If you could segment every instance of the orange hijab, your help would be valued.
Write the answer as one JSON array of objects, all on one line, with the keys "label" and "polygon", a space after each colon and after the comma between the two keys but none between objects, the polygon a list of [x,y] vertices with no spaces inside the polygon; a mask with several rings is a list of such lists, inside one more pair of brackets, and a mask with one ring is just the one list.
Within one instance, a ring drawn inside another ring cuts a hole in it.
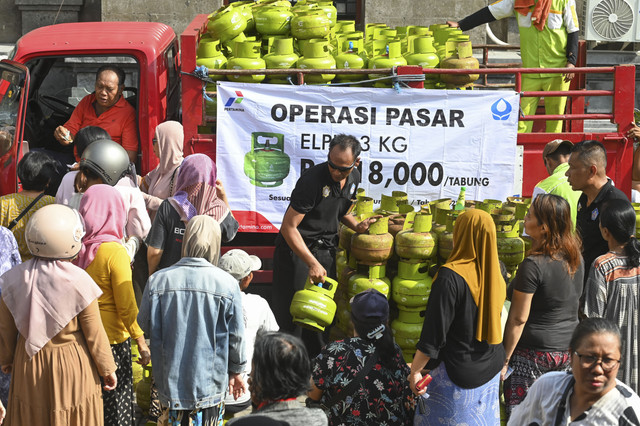
[{"label": "orange hijab", "polygon": [[496,228],[490,214],[478,209],[472,209],[463,213],[457,218],[453,233],[453,249],[448,261],[443,266],[448,268],[460,275],[468,285],[478,309],[476,336],[477,341],[487,341],[491,344],[497,344],[502,343],[501,314],[506,295],[506,286],[500,270],[497,248]]}]

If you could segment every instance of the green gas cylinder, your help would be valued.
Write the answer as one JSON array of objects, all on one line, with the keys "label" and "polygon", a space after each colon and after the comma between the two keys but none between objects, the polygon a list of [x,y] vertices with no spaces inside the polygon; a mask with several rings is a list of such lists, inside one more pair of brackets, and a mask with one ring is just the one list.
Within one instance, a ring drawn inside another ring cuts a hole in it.
[{"label": "green gas cylinder", "polygon": [[276,187],[281,185],[284,179],[288,176],[290,168],[290,157],[284,151],[284,135],[279,133],[261,132],[252,132],[251,151],[246,154],[244,160],[244,173],[250,180],[253,185],[260,187]]},{"label": "green gas cylinder", "polygon": [[229,7],[238,9],[240,11],[246,22],[246,28],[242,31],[248,34],[253,34],[255,31],[255,22],[253,14],[253,5],[256,3],[252,0],[243,0],[241,1],[236,1],[229,4]]},{"label": "green gas cylinder", "polygon": [[432,215],[420,213],[415,215],[414,220],[413,227],[409,229],[400,232],[396,235],[395,242],[395,247],[396,253],[400,258],[409,259],[419,259],[423,260],[431,258],[435,253],[436,249],[437,237],[435,233],[431,232],[432,226]]},{"label": "green gas cylinder", "polygon": [[[362,40],[358,42],[351,40],[343,40],[343,46],[347,48],[335,56],[336,64],[337,69],[363,69],[365,66],[365,61],[359,54],[359,50],[363,45]],[[360,74],[354,74],[350,75],[346,74],[339,74],[336,78],[337,81],[342,82],[358,81],[363,79],[365,77]],[[359,45],[361,47],[355,47]]]},{"label": "green gas cylinder", "polygon": [[139,349],[136,340],[132,339],[131,342],[131,351],[132,367],[133,389],[135,391],[138,383],[143,379],[143,366],[136,361],[139,359]]},{"label": "green gas cylinder", "polygon": [[294,14],[291,20],[291,35],[298,39],[306,39],[323,38],[329,34],[331,26],[331,21],[323,10],[317,7],[307,8],[309,9],[297,10],[294,7]]},{"label": "green gas cylinder", "polygon": [[[248,70],[263,69],[266,67],[266,63],[260,56],[261,43],[254,41],[236,42],[236,56],[230,58],[227,64],[228,69]],[[231,81],[251,83],[258,83],[264,80],[265,76],[264,74],[252,74],[250,75],[228,75],[228,79]]]},{"label": "green gas cylinder", "polygon": [[[294,52],[293,45],[293,38],[285,38],[281,39],[274,39],[270,54],[264,56],[267,69],[286,69],[291,68],[295,65],[299,58]],[[287,76],[270,76],[268,79],[270,83],[281,84],[288,84]]]},{"label": "green gas cylinder", "polygon": [[640,203],[632,203],[632,205],[636,214],[636,228],[635,235],[636,233],[636,238],[640,238]]},{"label": "green gas cylinder", "polygon": [[325,277],[325,283],[312,284],[308,278],[304,290],[300,290],[295,293],[290,307],[290,312],[293,318],[294,323],[303,327],[318,331],[324,331],[325,327],[333,322],[336,310],[336,304],[333,299],[338,283],[329,277]]},{"label": "green gas cylinder", "polygon": [[439,259],[441,263],[445,263],[448,259],[453,249],[453,233],[455,222],[459,214],[463,212],[458,210],[450,210],[447,215],[446,228],[444,232],[438,236],[438,251]]},{"label": "green gas cylinder", "polygon": [[[407,65],[407,62],[402,55],[401,46],[401,42],[391,42],[387,44],[386,53],[387,54],[371,57],[368,67],[372,69],[387,68],[392,68],[396,66],[400,66]],[[393,87],[389,79],[384,81],[375,82],[374,87]],[[385,75],[379,74],[368,74],[369,79],[374,79],[386,76]]]},{"label": "green gas cylinder", "polygon": [[505,265],[508,272],[513,277],[519,264],[524,260],[525,254],[525,243],[519,235],[519,224],[513,212],[504,208],[494,210],[491,214],[496,226],[498,253],[498,257]]},{"label": "green gas cylinder", "polygon": [[[413,37],[411,41],[412,45],[411,52],[405,56],[408,65],[416,65],[420,66],[424,69],[435,69],[439,64],[439,58],[433,45],[433,38],[424,36],[419,37],[409,36]],[[425,88],[434,89],[439,78],[434,74],[427,74],[425,77]]]},{"label": "green gas cylinder", "polygon": [[318,7],[323,10],[327,17],[330,21],[330,27],[335,27],[337,20],[337,10],[332,1],[318,1]]},{"label": "green gas cylinder", "polygon": [[[322,38],[317,40],[312,40],[308,43],[304,45],[304,56],[298,60],[298,67],[302,69],[336,69],[336,62],[334,57],[330,53],[328,42]],[[335,78],[335,74],[309,74],[305,76],[305,82],[312,84],[325,84],[330,82]]]},{"label": "green gas cylinder", "polygon": [[136,387],[136,403],[146,417],[149,411],[151,398],[150,394],[151,392],[152,372],[152,368],[151,364],[144,366],[143,367],[142,379],[138,383]]},{"label": "green gas cylinder", "polygon": [[392,299],[400,306],[413,308],[418,307],[426,307],[427,302],[431,291],[432,279],[428,274],[430,264],[427,262],[421,262],[418,260],[408,261],[410,260],[402,260],[398,262],[398,273],[392,282]]},{"label": "green gas cylinder", "polygon": [[255,7],[253,14],[255,21],[256,31],[264,36],[273,35],[288,35],[291,29],[290,24],[293,14],[289,7],[278,6],[280,7],[264,5],[266,6]]},{"label": "green gas cylinder", "polygon": [[395,341],[402,350],[405,361],[411,362],[416,351],[416,346],[419,340],[423,325],[425,307],[408,308],[408,307],[398,306],[398,318],[392,321],[391,326],[393,335]]},{"label": "green gas cylinder", "polygon": [[[225,69],[227,64],[227,59],[222,52],[220,46],[220,41],[207,37],[203,37],[200,41],[197,50],[196,65],[206,67],[210,70],[219,69]],[[226,76],[213,74],[208,77],[215,81],[224,80]]]},{"label": "green gas cylinder", "polygon": [[502,206],[502,202],[501,200],[493,199],[484,199],[484,200],[477,204],[476,207],[490,214],[496,209],[500,209]]},{"label": "green gas cylinder", "polygon": [[207,29],[213,38],[218,39],[222,42],[234,38],[246,29],[247,23],[240,8],[235,7],[223,6],[208,17]]},{"label": "green gas cylinder", "polygon": [[388,298],[391,282],[385,275],[386,273],[386,265],[374,265],[370,266],[359,264],[358,267],[358,272],[349,278],[348,293],[348,297],[349,299],[359,293],[370,288],[373,288],[377,290]]},{"label": "green gas cylinder", "polygon": [[227,40],[222,43],[223,47],[223,51],[225,55],[229,58],[236,56],[236,49],[237,43],[241,42],[250,41],[244,33],[240,33],[235,37],[233,39]]},{"label": "green gas cylinder", "polygon": [[452,200],[448,198],[444,199],[441,199],[430,202],[430,210],[434,212],[432,228],[432,232],[436,233],[436,240],[439,241],[440,236],[446,229],[447,214],[451,209],[451,204]]},{"label": "green gas cylinder", "polygon": [[347,33],[356,31],[356,24],[355,20],[338,20],[335,27],[336,33]]}]

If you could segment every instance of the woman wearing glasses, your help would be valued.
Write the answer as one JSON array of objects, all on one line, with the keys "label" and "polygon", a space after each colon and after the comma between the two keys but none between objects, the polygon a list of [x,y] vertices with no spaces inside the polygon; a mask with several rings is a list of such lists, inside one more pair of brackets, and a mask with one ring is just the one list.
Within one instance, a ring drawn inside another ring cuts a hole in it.
[{"label": "woman wearing glasses", "polygon": [[622,334],[622,366],[618,373],[618,379],[631,387],[637,393],[639,389],[638,370],[639,369],[638,346],[639,321],[638,316],[638,295],[640,283],[640,242],[635,238],[636,216],[635,212],[629,201],[616,199],[606,203],[600,214],[600,232],[608,244],[609,252],[597,258],[592,267],[585,287],[583,313],[588,317],[604,317],[617,324]]},{"label": "woman wearing glasses", "polygon": [[507,425],[565,425],[570,423],[574,425],[638,425],[640,417],[640,398],[632,389],[616,379],[616,375],[620,367],[621,347],[621,336],[618,327],[609,321],[601,318],[589,318],[580,323],[573,333],[570,344],[572,373],[564,372],[550,372],[540,377],[532,386],[523,402],[515,407]]}]

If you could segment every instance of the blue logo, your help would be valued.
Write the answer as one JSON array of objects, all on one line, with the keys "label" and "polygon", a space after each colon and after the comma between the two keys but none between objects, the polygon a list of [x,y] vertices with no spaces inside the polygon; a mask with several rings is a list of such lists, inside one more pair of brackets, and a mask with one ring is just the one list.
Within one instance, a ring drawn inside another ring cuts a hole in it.
[{"label": "blue logo", "polygon": [[508,119],[512,110],[512,106],[502,98],[492,104],[491,109],[493,119],[499,121],[503,121]]}]

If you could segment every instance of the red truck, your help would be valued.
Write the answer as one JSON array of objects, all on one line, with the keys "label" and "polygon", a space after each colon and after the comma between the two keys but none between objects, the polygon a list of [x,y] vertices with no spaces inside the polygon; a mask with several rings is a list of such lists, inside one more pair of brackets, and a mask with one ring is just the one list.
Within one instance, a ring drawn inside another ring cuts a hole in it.
[{"label": "red truck", "polygon": [[[206,30],[207,15],[198,15],[179,38],[169,26],[159,23],[129,22],[103,22],[58,24],[33,30],[20,39],[8,59],[0,62],[0,195],[15,192],[18,188],[16,166],[27,141],[29,146],[59,150],[60,146],[53,136],[54,129],[69,118],[76,102],[92,91],[97,68],[105,63],[116,64],[125,69],[127,76],[125,96],[137,110],[140,142],[137,170],[143,174],[155,167],[157,160],[152,153],[152,139],[156,125],[170,119],[183,121],[185,136],[184,153],[203,152],[215,157],[216,150],[215,123],[209,123],[205,110],[202,81],[192,75],[196,65],[196,49],[199,40]],[[572,85],[571,98],[565,117],[567,132],[553,136],[576,142],[587,139],[595,139],[605,143],[609,157],[608,174],[625,193],[630,194],[633,145],[625,136],[633,117],[635,66],[621,66],[602,68],[576,68],[578,77]],[[530,195],[535,183],[547,176],[541,157],[542,149],[552,136],[543,133],[518,134],[518,145],[523,147],[523,195]],[[235,245],[264,248],[251,250],[266,258],[270,257],[273,234],[245,233],[237,238]],[[612,98],[612,112],[605,114],[585,114],[585,96],[607,96]],[[613,90],[585,91],[585,78],[590,73],[609,74],[614,84]],[[582,119],[606,119],[617,125],[617,131],[605,133],[587,133],[583,131]],[[517,68],[501,69],[487,67],[473,72],[484,75],[501,73],[515,75],[516,91],[520,92],[520,80],[523,73],[541,71]],[[423,70],[418,67],[400,67],[392,72],[402,74],[443,72],[438,70]],[[300,83],[308,70],[293,70]],[[215,74],[236,72],[232,70],[217,70]],[[260,278],[267,283],[271,276],[267,273]],[[583,49],[579,65],[585,65]],[[541,95],[530,91],[521,96]],[[447,70],[452,73],[469,71]],[[375,70],[379,73],[393,70]],[[412,83],[417,88],[422,83]]]}]

